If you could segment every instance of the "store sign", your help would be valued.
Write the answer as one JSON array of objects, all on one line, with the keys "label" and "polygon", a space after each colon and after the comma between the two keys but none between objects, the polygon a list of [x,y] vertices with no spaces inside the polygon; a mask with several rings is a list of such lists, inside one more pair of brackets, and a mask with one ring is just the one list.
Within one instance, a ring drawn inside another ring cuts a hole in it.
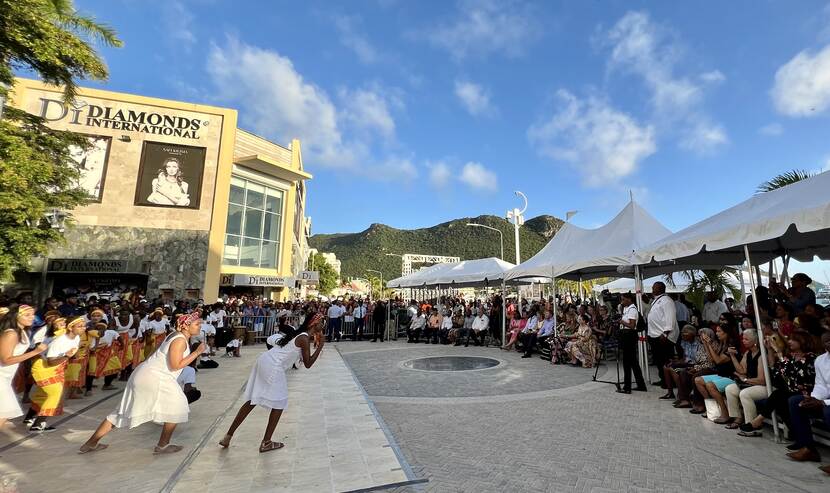
[{"label": "store sign", "polygon": [[40,108],[39,115],[48,122],[66,120],[72,124],[89,127],[138,132],[157,135],[170,136],[192,139],[199,139],[198,131],[209,125],[209,121],[182,116],[169,115],[152,111],[134,110],[129,110],[111,106],[103,106],[89,103],[81,100],[68,104],[59,99],[40,98]]},{"label": "store sign", "polygon": [[109,260],[87,259],[50,259],[47,268],[47,272],[56,273],[124,273],[129,272],[128,267],[128,262],[125,260]]},{"label": "store sign", "polygon": [[232,274],[223,274],[220,279],[220,285],[227,286],[246,286],[269,287],[293,287],[293,278],[289,277],[258,275]]},{"label": "store sign", "polygon": [[309,284],[311,284],[319,282],[319,271],[302,271],[299,276],[298,281]]}]

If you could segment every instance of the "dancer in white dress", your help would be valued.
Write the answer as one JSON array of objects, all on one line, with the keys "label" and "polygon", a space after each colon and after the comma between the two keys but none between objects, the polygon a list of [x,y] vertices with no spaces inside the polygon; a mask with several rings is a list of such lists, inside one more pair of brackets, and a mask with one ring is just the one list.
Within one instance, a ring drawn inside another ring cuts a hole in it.
[{"label": "dancer in white dress", "polygon": [[[246,401],[239,410],[227,433],[220,443],[223,448],[228,448],[234,433],[254,408],[258,405],[270,410],[269,418],[264,436],[259,448],[261,453],[279,449],[284,447],[283,443],[270,440],[288,400],[288,391],[285,371],[301,359],[306,368],[311,368],[318,358],[324,346],[324,339],[322,335],[323,319],[320,313],[308,316],[299,329],[286,335],[276,343],[274,347],[263,353],[258,357],[248,379],[244,396]],[[310,341],[313,337],[316,347],[314,353],[310,353]]]},{"label": "dancer in white dress", "polygon": [[10,419],[21,416],[23,412],[18,402],[16,394],[12,387],[12,382],[21,362],[37,356],[46,350],[48,346],[41,343],[32,350],[27,352],[30,342],[26,330],[34,322],[35,309],[27,305],[13,305],[9,308],[0,308],[0,351],[0,428]]},{"label": "dancer in white dress", "polygon": [[189,314],[180,316],[177,322],[177,330],[166,338],[155,352],[131,374],[118,409],[104,420],[92,436],[80,449],[80,453],[92,452],[104,449],[108,446],[98,442],[115,427],[133,428],[149,421],[163,424],[162,432],[154,451],[155,455],[178,452],[183,447],[170,443],[170,438],[178,423],[187,422],[189,411],[188,400],[177,382],[178,374],[205,350],[205,344],[200,344],[192,354],[188,346],[189,338],[199,333],[201,322],[200,312],[196,311]]}]

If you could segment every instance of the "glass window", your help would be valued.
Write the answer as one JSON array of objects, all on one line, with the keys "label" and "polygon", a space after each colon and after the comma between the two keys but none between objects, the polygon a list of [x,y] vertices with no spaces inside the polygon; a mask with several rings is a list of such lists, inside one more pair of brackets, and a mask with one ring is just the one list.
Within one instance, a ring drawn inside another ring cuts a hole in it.
[{"label": "glass window", "polygon": [[238,178],[232,177],[231,184],[229,199],[229,202],[232,203],[241,205],[245,204],[245,181]]},{"label": "glass window", "polygon": [[226,232],[227,234],[241,235],[244,206],[231,204],[229,205]]},{"label": "glass window", "polygon": [[264,212],[253,209],[247,209],[245,212],[245,217],[244,236],[255,238],[262,238],[262,223]]},{"label": "glass window", "polygon": [[279,240],[279,234],[280,216],[276,214],[265,213],[265,218],[264,222],[262,238],[266,240],[270,240],[275,241]]},{"label": "glass window", "polygon": [[265,210],[272,213],[281,214],[281,199],[282,193],[272,189],[269,189],[266,198],[266,203]]},{"label": "glass window", "polygon": [[276,266],[277,254],[278,242],[264,241],[263,240],[262,245],[261,262],[260,267],[275,268]]},{"label": "glass window", "polygon": [[274,268],[278,265],[281,234],[281,221],[282,203],[284,199],[283,191],[241,178],[233,175],[231,184],[223,259],[224,265],[233,265]]},{"label": "glass window", "polygon": [[223,263],[226,264],[237,265],[239,260],[239,255],[240,237],[231,235],[226,235],[223,259]]},{"label": "glass window", "polygon": [[242,246],[240,252],[240,261],[239,265],[244,266],[248,266],[259,267],[261,240],[248,238],[242,238]]},{"label": "glass window", "polygon": [[259,185],[254,183],[248,182],[247,187],[247,192],[245,206],[251,208],[264,209],[265,186]]}]

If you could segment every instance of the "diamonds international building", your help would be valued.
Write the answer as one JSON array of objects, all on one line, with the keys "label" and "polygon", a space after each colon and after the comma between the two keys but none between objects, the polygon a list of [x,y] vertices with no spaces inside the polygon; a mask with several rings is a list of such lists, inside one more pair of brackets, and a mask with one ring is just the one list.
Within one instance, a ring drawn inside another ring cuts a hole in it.
[{"label": "diamonds international building", "polygon": [[306,181],[313,177],[304,171],[299,140],[283,146],[237,128],[237,110],[86,88],[81,88],[73,104],[63,104],[61,89],[28,79],[16,79],[10,104],[46,119],[51,127],[86,135],[93,146],[73,153],[73,159],[81,170],[81,184],[94,201],[72,211],[65,244],[52,246],[46,258],[34,258],[28,271],[16,275],[17,291],[31,290],[37,298],[74,292],[113,293],[135,288],[146,292],[147,297],[214,300],[224,292],[261,294],[278,300],[296,296],[294,280],[305,267],[310,220],[305,217]]}]

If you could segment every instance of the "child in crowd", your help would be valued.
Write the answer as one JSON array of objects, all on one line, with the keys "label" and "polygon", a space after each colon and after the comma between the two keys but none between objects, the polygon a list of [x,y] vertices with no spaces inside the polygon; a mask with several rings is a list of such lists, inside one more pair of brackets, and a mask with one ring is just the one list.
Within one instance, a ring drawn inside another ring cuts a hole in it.
[{"label": "child in crowd", "polygon": [[240,357],[240,350],[242,338],[233,339],[227,343],[226,348],[226,352],[225,357]]},{"label": "child in crowd", "polygon": [[[187,398],[189,405],[198,400],[201,398],[201,392],[195,387],[196,383],[196,360],[194,359],[189,365],[184,367],[177,380]],[[200,343],[191,344],[191,352],[195,351],[198,347]]]}]

